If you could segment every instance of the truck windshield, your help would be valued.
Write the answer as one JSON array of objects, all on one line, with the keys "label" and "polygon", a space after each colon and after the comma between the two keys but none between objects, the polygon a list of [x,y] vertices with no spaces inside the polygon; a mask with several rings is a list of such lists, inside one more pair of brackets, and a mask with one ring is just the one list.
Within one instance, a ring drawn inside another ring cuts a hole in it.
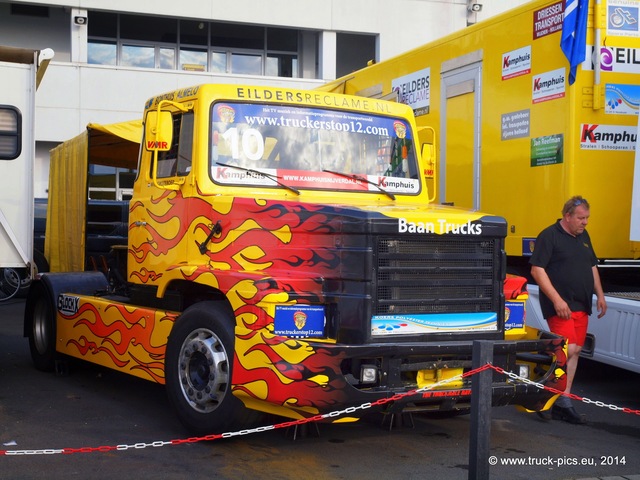
[{"label": "truck windshield", "polygon": [[212,104],[210,138],[210,169],[212,180],[220,184],[271,186],[281,188],[282,184],[295,188],[334,190],[367,191],[374,193],[416,194],[421,190],[414,143],[408,123],[403,119],[355,112],[305,107],[225,102]]}]

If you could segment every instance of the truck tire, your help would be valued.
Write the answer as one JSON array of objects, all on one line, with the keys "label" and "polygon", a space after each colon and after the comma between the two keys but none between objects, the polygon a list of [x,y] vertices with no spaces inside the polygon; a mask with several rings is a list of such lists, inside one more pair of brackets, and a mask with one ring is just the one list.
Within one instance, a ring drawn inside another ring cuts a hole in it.
[{"label": "truck tire", "polygon": [[228,306],[219,302],[203,302],[191,306],[177,319],[168,340],[165,364],[165,378],[168,397],[180,420],[191,433],[198,435],[221,433],[226,429],[240,423],[245,406],[231,393],[231,384],[234,348],[234,338],[233,327],[235,323],[233,313]]},{"label": "truck tire", "polygon": [[33,363],[38,370],[45,371],[53,371],[55,367],[55,363],[57,356],[55,343],[56,335],[55,311],[51,297],[47,289],[43,283],[39,282],[32,282],[25,305],[25,330],[28,337],[31,356]]},{"label": "truck tire", "polygon": [[11,268],[0,268],[0,302],[6,301],[14,297],[18,292],[20,288],[21,277],[19,270]]}]

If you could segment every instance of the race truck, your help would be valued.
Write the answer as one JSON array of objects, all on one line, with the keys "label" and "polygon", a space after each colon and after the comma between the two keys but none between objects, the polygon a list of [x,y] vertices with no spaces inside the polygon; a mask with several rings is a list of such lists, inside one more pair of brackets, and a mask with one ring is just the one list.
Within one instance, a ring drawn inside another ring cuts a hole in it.
[{"label": "race truck", "polygon": [[[426,410],[452,412],[470,408],[471,381],[460,376],[472,368],[472,346],[476,340],[492,341],[494,365],[521,375],[528,370],[537,383],[564,390],[564,339],[505,321],[505,219],[484,213],[430,203],[424,179],[426,158],[434,153],[434,144],[419,139],[412,110],[403,104],[325,92],[231,85],[201,85],[156,95],[145,103],[140,151],[129,211],[127,244],[112,245],[108,271],[49,272],[32,282],[26,303],[24,327],[35,367],[52,371],[73,357],[165,385],[171,403],[183,424],[194,434],[207,434],[245,424],[261,412],[301,420],[369,403],[383,413]],[[531,411],[549,408],[555,393],[497,373],[493,373],[492,405],[519,405]],[[329,417],[333,421],[354,421],[359,415]],[[61,178],[49,189],[72,186]],[[53,215],[49,204],[48,222],[66,215]]]}]

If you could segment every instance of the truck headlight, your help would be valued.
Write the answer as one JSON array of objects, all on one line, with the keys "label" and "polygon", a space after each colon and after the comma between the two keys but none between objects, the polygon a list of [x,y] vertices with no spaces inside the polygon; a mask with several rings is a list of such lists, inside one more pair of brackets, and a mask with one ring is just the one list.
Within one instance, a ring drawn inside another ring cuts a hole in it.
[{"label": "truck headlight", "polygon": [[361,365],[360,376],[360,382],[369,384],[377,382],[377,369],[375,365]]},{"label": "truck headlight", "polygon": [[529,379],[530,370],[529,365],[525,364],[517,364],[517,372],[516,372],[518,376],[527,379]]}]

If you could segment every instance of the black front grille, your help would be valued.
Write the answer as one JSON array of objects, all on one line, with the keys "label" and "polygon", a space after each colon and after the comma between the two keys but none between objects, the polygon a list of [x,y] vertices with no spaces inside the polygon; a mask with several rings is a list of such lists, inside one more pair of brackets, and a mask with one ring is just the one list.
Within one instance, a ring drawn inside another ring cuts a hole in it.
[{"label": "black front grille", "polygon": [[495,240],[490,238],[480,238],[464,237],[455,238],[432,235],[425,235],[420,237],[402,238],[381,236],[377,240],[377,261],[376,290],[377,294],[375,311],[376,315],[414,313],[442,313],[487,312],[495,309],[494,302],[497,275],[495,271],[499,264]]}]

